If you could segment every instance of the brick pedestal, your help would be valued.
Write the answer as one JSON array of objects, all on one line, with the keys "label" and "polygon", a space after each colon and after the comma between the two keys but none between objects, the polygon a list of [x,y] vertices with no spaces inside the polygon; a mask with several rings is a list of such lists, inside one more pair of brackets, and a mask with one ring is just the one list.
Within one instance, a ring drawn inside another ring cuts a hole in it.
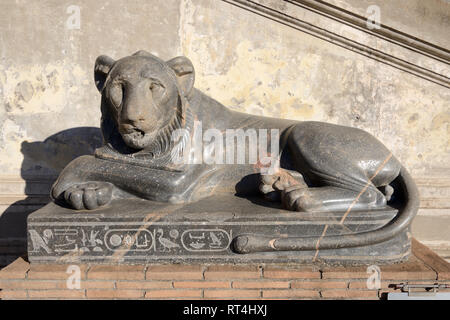
[{"label": "brick pedestal", "polygon": [[381,299],[388,293],[394,291],[392,285],[402,283],[443,283],[450,284],[450,264],[421,244],[413,239],[412,255],[408,262],[380,267],[381,273],[381,289],[367,289],[367,278],[372,274],[367,272],[367,267],[324,267],[311,265],[277,264],[231,265],[216,264],[204,265],[95,265],[84,264],[79,266],[81,280],[79,289],[69,289],[66,282],[71,273],[67,273],[68,265],[46,264],[31,264],[20,258],[0,271],[0,298],[5,299]]}]

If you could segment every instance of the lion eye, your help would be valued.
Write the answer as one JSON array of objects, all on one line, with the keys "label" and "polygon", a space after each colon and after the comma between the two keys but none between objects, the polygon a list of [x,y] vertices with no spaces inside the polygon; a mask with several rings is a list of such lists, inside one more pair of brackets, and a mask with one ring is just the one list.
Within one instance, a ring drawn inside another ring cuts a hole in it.
[{"label": "lion eye", "polygon": [[109,91],[109,95],[112,102],[117,109],[120,105],[121,105],[123,97],[123,90],[121,85],[120,84],[116,84],[112,86],[111,86]]},{"label": "lion eye", "polygon": [[162,98],[164,96],[165,90],[165,89],[162,84],[161,84],[157,82],[152,82],[149,88],[151,90],[153,97],[153,99],[157,100]]}]

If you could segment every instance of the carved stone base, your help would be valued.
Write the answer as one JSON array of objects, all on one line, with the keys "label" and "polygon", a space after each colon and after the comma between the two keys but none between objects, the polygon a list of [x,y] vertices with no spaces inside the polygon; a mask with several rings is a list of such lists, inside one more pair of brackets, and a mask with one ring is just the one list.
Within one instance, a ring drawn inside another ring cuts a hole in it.
[{"label": "carved stone base", "polygon": [[112,203],[109,207],[90,211],[76,211],[58,206],[52,202],[28,217],[28,253],[30,262],[45,263],[125,263],[129,264],[160,263],[229,263],[270,262],[285,263],[289,262],[337,264],[347,265],[392,263],[406,260],[410,253],[410,232],[405,232],[386,242],[369,246],[330,250],[290,252],[276,252],[241,254],[234,253],[230,248],[231,240],[239,234],[252,234],[282,236],[321,236],[327,224],[326,236],[356,233],[378,229],[390,221],[398,211],[391,208],[366,212],[350,212],[343,224],[339,224],[343,213],[306,213],[286,211],[275,206],[269,207],[258,199],[250,199],[239,198],[232,195],[222,195],[206,199],[188,205],[175,205],[142,200],[121,200]]}]

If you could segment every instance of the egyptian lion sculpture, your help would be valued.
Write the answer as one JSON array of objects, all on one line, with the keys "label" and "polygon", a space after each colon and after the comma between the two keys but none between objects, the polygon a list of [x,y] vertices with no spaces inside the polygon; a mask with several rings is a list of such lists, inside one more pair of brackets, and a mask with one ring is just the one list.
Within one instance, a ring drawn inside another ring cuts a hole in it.
[{"label": "egyptian lion sculpture", "polygon": [[[278,238],[275,243],[261,236],[241,236],[234,239],[234,250],[240,253],[277,250],[307,250],[352,247],[373,244],[392,238],[409,226],[418,208],[418,194],[415,184],[405,169],[386,147],[374,137],[360,129],[319,122],[305,122],[256,116],[233,111],[194,88],[195,70],[190,60],[182,55],[166,62],[144,50],[116,61],[106,56],[99,56],[95,63],[95,83],[101,94],[101,127],[105,145],[97,150],[94,156],[83,156],[74,160],[63,170],[52,188],[51,195],[54,200],[77,210],[92,210],[109,204],[112,200],[130,198],[179,203],[187,203],[222,192],[234,192],[240,195],[258,195],[272,201],[277,201],[288,210],[313,212],[323,211],[371,210],[385,207],[392,202],[397,204],[400,212],[390,223],[378,230],[351,235],[324,237],[319,245],[314,238],[300,237]],[[221,133],[231,129],[277,130],[279,134],[278,165],[270,172],[263,173],[260,159],[255,163],[223,164],[204,160],[213,157],[215,152],[206,148],[201,155],[191,150],[186,140],[194,135],[194,122],[201,123],[203,129],[214,129]],[[180,152],[187,156],[187,161],[174,161],[174,156]],[[185,132],[177,141],[172,138],[176,130]]]}]

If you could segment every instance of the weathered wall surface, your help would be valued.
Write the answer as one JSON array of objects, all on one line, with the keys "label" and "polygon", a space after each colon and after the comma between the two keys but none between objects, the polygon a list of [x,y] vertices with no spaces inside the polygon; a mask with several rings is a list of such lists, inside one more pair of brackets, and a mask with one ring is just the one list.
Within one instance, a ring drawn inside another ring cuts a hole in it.
[{"label": "weathered wall surface", "polygon": [[[1,145],[1,155],[0,170],[1,174],[20,175],[38,175],[58,172],[61,167],[57,159],[49,160],[55,154],[31,154],[30,157],[37,157],[39,161],[22,164],[23,156],[20,146],[27,148],[22,142],[42,141],[54,134],[66,129],[82,126],[99,126],[99,95],[93,83],[93,63],[98,55],[107,54],[116,57],[123,57],[144,47],[161,56],[171,57],[176,54],[179,47],[179,36],[178,31],[180,11],[178,1],[158,2],[141,1],[131,2],[125,6],[119,1],[102,2],[88,1],[77,1],[77,5],[80,9],[80,22],[79,29],[69,29],[67,25],[74,13],[66,13],[72,2],[55,1],[23,1],[2,1],[0,8],[2,13],[0,26],[1,40],[1,61],[0,68],[1,102],[0,117],[2,124],[0,137]],[[67,152],[77,152],[72,150],[56,150],[57,158]]]},{"label": "weathered wall surface", "polygon": [[[100,97],[93,83],[93,64],[97,55],[106,54],[118,59],[142,48],[167,59],[183,53],[192,60],[196,69],[196,86],[229,107],[250,113],[302,120],[319,120],[363,128],[382,140],[417,178],[423,198],[421,211],[413,230],[414,235],[427,244],[432,245],[445,255],[450,244],[450,158],[449,154],[450,142],[450,90],[446,87],[370,58],[343,47],[220,0],[133,1],[124,3],[120,1],[24,1],[5,0],[0,3],[0,209],[0,241],[11,250],[11,239],[16,239],[18,248],[25,235],[24,222],[27,214],[45,203],[49,186],[57,173],[72,159],[78,155],[92,152],[102,141],[97,128],[100,120]],[[448,48],[449,3],[443,0],[435,0],[419,5],[420,1],[413,1],[403,9],[407,16],[425,22],[419,26],[393,14],[401,6],[394,0],[390,6],[381,1],[361,2],[347,0],[329,2],[364,16],[366,6],[378,3],[381,9],[381,22],[444,48]],[[69,10],[72,4],[80,8],[79,28],[73,28],[75,14]],[[448,76],[450,70],[443,70],[435,67]],[[356,35],[364,41],[364,33]],[[334,31],[345,32],[345,27]],[[273,5],[273,1],[260,1]],[[280,1],[280,10],[285,10]]]}]

